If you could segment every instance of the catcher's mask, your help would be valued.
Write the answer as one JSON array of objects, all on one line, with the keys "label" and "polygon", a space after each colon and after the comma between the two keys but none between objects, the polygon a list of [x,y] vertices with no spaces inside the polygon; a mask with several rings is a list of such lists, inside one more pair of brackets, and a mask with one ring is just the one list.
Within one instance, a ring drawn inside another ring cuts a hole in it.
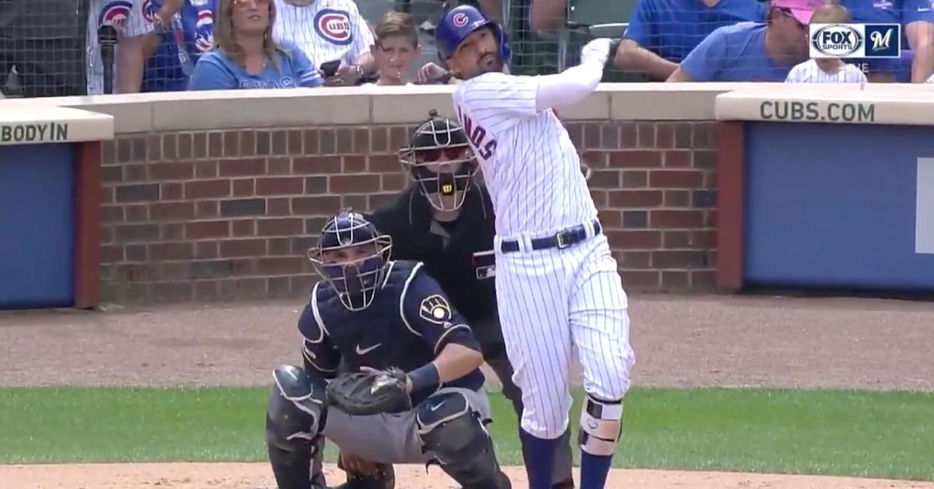
[{"label": "catcher's mask", "polygon": [[442,211],[454,211],[462,206],[466,196],[466,191],[479,168],[463,128],[458,123],[450,119],[438,117],[437,111],[431,110],[429,119],[417,128],[411,137],[409,146],[399,149],[400,161],[413,180],[418,183],[421,192],[435,209]]},{"label": "catcher's mask", "polygon": [[308,250],[307,255],[319,276],[325,280],[337,293],[342,304],[348,309],[354,311],[363,310],[371,304],[377,291],[384,285],[392,244],[391,236],[381,235],[373,224],[366,220],[361,214],[349,210],[340,212],[327,222],[323,228],[316,245]]}]

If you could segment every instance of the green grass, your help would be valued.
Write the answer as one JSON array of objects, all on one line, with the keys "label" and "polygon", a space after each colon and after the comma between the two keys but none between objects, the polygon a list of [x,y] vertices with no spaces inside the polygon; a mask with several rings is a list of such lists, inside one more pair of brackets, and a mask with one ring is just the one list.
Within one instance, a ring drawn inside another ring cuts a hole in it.
[{"label": "green grass", "polygon": [[[627,398],[624,435],[614,464],[625,467],[718,470],[847,475],[925,480],[934,480],[934,393],[703,389],[695,390],[633,389]],[[0,388],[0,463],[41,463],[150,461],[265,461],[263,426],[267,388],[210,388],[186,390],[103,388]],[[503,464],[521,464],[514,416],[507,402],[498,394],[491,394],[497,421],[491,426]],[[577,425],[579,397],[571,416],[572,425]],[[333,460],[333,446],[328,457]]]}]

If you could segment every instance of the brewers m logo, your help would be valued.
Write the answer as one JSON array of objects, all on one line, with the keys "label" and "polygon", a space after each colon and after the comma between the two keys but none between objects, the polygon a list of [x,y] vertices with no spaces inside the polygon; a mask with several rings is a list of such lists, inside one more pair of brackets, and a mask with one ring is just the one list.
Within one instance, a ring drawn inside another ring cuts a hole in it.
[{"label": "brewers m logo", "polygon": [[849,24],[810,24],[810,57],[815,58],[896,58],[901,56],[901,24]]}]

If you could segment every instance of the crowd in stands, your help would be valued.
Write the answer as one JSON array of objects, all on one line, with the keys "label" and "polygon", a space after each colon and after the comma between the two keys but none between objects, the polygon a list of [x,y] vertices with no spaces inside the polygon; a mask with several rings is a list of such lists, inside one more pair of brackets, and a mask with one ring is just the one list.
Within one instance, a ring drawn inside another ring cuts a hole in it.
[{"label": "crowd in stands", "polygon": [[[41,96],[223,89],[457,83],[440,62],[414,67],[421,52],[416,24],[408,13],[391,11],[379,19],[364,19],[353,0],[0,0],[0,88],[14,71],[24,96]],[[615,69],[642,73],[653,81],[743,81],[849,83],[934,81],[934,0],[638,0],[622,36],[623,42],[613,62]],[[900,23],[903,35],[901,57],[885,59],[809,59],[809,23],[846,23]],[[562,30],[569,2],[598,0],[514,0],[528,3],[526,26],[538,33]],[[493,19],[502,19],[502,4],[496,0],[475,1]]]}]

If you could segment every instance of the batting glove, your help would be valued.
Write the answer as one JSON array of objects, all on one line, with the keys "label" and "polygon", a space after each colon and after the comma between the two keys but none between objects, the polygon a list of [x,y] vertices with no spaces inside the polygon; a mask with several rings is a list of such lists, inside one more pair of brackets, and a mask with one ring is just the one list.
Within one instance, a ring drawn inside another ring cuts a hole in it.
[{"label": "batting glove", "polygon": [[608,38],[598,38],[589,42],[582,48],[581,55],[581,64],[593,64],[603,66],[607,63],[610,53],[613,40]]}]

